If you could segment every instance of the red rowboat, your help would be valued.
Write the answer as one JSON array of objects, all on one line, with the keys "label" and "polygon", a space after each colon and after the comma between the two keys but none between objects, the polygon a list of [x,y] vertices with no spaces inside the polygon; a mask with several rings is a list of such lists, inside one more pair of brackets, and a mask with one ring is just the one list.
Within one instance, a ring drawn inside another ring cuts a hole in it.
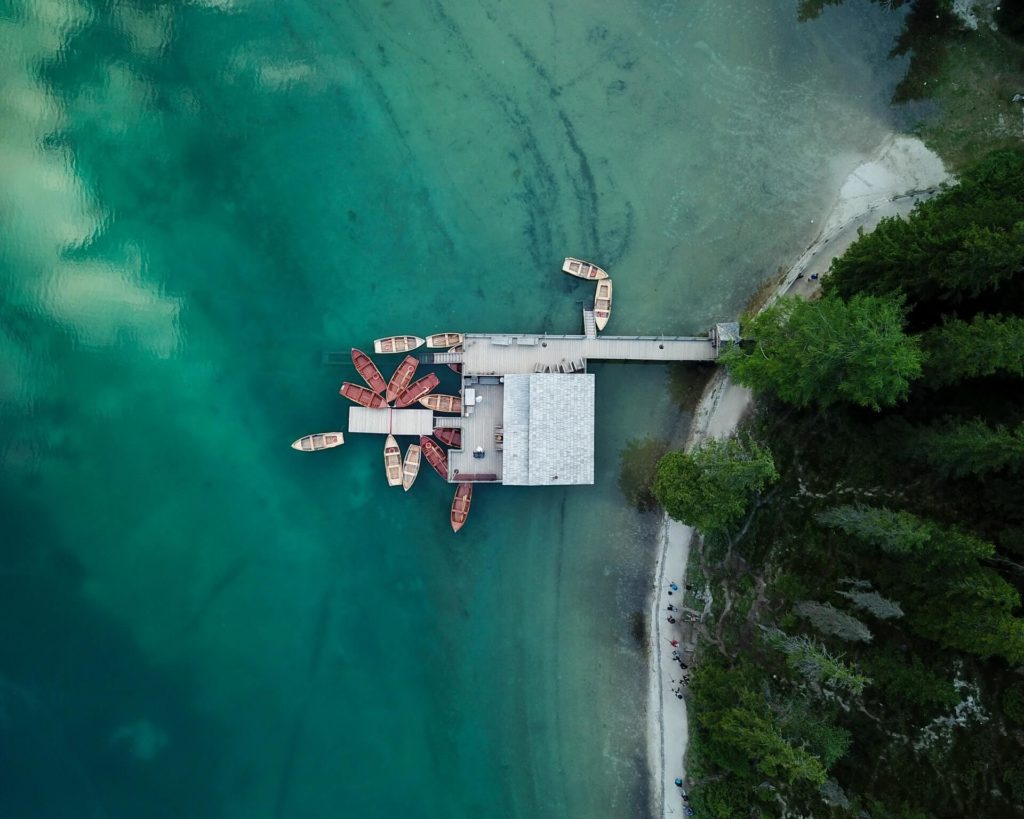
[{"label": "red rowboat", "polygon": [[407,355],[395,371],[387,385],[386,394],[386,399],[389,403],[399,396],[410,384],[413,378],[419,362],[415,356]]},{"label": "red rowboat", "polygon": [[473,483],[460,483],[454,496],[450,514],[450,520],[453,531],[458,532],[464,524],[468,516],[472,499]]},{"label": "red rowboat", "polygon": [[416,402],[421,398],[429,393],[439,385],[439,379],[435,374],[431,373],[426,376],[416,381],[403,391],[396,399],[394,404],[396,408],[401,408],[406,407]]},{"label": "red rowboat", "polygon": [[461,448],[461,429],[457,428],[435,428],[432,433],[436,439],[447,446],[457,448]]},{"label": "red rowboat", "polygon": [[428,462],[444,480],[448,481],[448,466],[447,457],[444,451],[435,441],[425,436],[421,436],[420,441],[422,453]]},{"label": "red rowboat", "polygon": [[340,390],[340,394],[358,404],[372,409],[383,408],[387,406],[385,399],[368,388],[349,382],[344,382]]},{"label": "red rowboat", "polygon": [[351,348],[351,358],[356,369],[369,386],[373,392],[380,393],[385,389],[386,384],[379,370],[368,355],[355,348]]}]

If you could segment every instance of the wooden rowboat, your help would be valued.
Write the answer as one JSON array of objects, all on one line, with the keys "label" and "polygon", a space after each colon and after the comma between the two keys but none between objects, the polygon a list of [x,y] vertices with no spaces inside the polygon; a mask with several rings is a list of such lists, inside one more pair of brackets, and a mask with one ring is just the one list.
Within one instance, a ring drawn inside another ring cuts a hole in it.
[{"label": "wooden rowboat", "polygon": [[436,374],[431,373],[426,376],[414,382],[397,397],[394,404],[396,408],[402,408],[414,403],[437,387],[439,384],[439,379]]},{"label": "wooden rowboat", "polygon": [[444,480],[448,481],[448,466],[447,457],[444,451],[436,442],[425,436],[421,436],[420,440],[420,444],[423,454],[427,461]]},{"label": "wooden rowboat", "polygon": [[450,514],[450,520],[453,531],[458,532],[466,522],[469,512],[472,499],[473,487],[473,483],[460,483],[454,496]]},{"label": "wooden rowboat", "polygon": [[431,394],[419,399],[419,403],[424,406],[437,412],[461,414],[462,410],[462,400],[457,396],[441,394]]},{"label": "wooden rowboat", "polygon": [[562,271],[587,280],[599,280],[608,278],[608,274],[601,268],[591,263],[571,257],[567,257],[564,259]]},{"label": "wooden rowboat", "polygon": [[459,333],[450,332],[446,333],[433,334],[426,339],[426,347],[432,349],[447,348],[456,345],[461,344],[463,340],[463,334]]},{"label": "wooden rowboat", "polygon": [[407,355],[395,371],[387,385],[386,392],[386,399],[389,404],[396,398],[409,386],[412,381],[419,363],[415,356]]},{"label": "wooden rowboat", "polygon": [[324,432],[304,436],[292,443],[291,447],[296,450],[306,452],[319,451],[336,447],[344,444],[344,438],[342,432]]},{"label": "wooden rowboat", "polygon": [[415,336],[393,336],[374,340],[374,346],[375,352],[379,354],[406,353],[421,346],[425,343],[423,338]]},{"label": "wooden rowboat", "polygon": [[393,435],[389,434],[386,440],[384,450],[384,458],[386,474],[389,487],[394,487],[403,484],[403,467],[401,453],[400,449]]},{"label": "wooden rowboat", "polygon": [[434,428],[433,435],[436,439],[447,446],[455,448],[461,448],[462,438],[461,429],[457,428]]},{"label": "wooden rowboat", "polygon": [[387,403],[384,398],[366,387],[348,382],[344,382],[340,390],[340,394],[358,404],[373,409],[386,407]]},{"label": "wooden rowboat", "polygon": [[368,355],[353,347],[351,353],[352,361],[356,369],[373,392],[380,393],[385,390],[386,384],[379,370]]},{"label": "wooden rowboat", "polygon": [[594,311],[595,323],[598,330],[603,330],[607,323],[610,317],[612,301],[612,281],[610,278],[599,282],[598,281],[594,306]]},{"label": "wooden rowboat", "polygon": [[[449,363],[447,366],[455,372],[462,374],[462,363]],[[448,349],[448,353],[459,353],[463,352],[463,345],[459,344]]]},{"label": "wooden rowboat", "polygon": [[415,481],[421,464],[421,447],[416,444],[411,444],[406,453],[403,465],[403,475],[402,484],[405,491],[409,490]]}]

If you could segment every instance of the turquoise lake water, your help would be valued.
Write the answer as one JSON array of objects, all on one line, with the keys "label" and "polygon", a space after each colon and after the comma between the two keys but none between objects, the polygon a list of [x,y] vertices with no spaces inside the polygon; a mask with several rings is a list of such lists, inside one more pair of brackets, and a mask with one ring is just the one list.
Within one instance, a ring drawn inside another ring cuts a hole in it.
[{"label": "turquoise lake water", "polygon": [[566,253],[594,259],[616,276],[616,306],[609,333],[691,333],[737,315],[750,293],[810,240],[840,181],[891,127],[887,98],[906,65],[886,59],[899,19],[856,1],[799,25],[792,0],[703,0],[556,3],[203,0],[189,3],[0,0],[0,502],[4,563],[0,575],[0,814],[4,817],[273,817],[645,817],[649,801],[644,754],[645,660],[629,629],[651,583],[655,518],[630,511],[617,488],[618,453],[630,438],[682,434],[665,366],[597,365],[596,486],[565,489],[481,488],[466,528],[453,537],[446,518],[452,492],[427,469],[409,494],[386,489],[379,438],[353,435],[341,450],[308,457],[287,447],[299,434],[345,427],[346,403],[336,392],[352,368],[324,366],[322,352],[369,345],[376,336],[446,330],[576,332],[587,286],[557,272]]}]

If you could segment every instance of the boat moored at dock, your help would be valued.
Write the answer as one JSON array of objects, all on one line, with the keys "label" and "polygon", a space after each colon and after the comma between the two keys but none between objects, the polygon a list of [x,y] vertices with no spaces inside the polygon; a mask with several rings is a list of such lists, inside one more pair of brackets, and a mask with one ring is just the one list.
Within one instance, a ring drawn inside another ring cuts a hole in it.
[{"label": "boat moored at dock", "polygon": [[608,274],[601,268],[589,262],[571,257],[566,257],[563,263],[562,270],[571,275],[588,280],[600,280],[608,278]]},{"label": "boat moored at dock", "polygon": [[463,334],[459,333],[450,332],[448,333],[440,333],[429,336],[426,341],[426,347],[429,349],[435,349],[448,348],[462,343],[463,339]]},{"label": "boat moored at dock", "polygon": [[351,354],[352,362],[358,372],[373,392],[380,393],[384,391],[386,384],[379,370],[368,355],[355,348],[351,348]]},{"label": "boat moored at dock", "polygon": [[408,354],[395,371],[387,385],[386,390],[386,400],[389,404],[406,390],[412,381],[419,363],[417,358]]},{"label": "boat moored at dock", "polygon": [[458,396],[442,394],[430,394],[418,400],[420,404],[436,412],[461,414],[462,410],[462,401]]},{"label": "boat moored at dock", "polygon": [[420,444],[423,454],[427,461],[439,475],[443,480],[448,481],[448,464],[447,457],[443,449],[433,440],[425,436],[421,436],[420,440]]},{"label": "boat moored at dock", "polygon": [[376,353],[381,354],[407,353],[421,346],[425,343],[424,339],[416,336],[406,335],[401,335],[382,338],[374,341],[374,348]]},{"label": "boat moored at dock", "polygon": [[406,453],[403,464],[402,483],[404,491],[408,491],[416,480],[421,463],[421,447],[416,444],[411,444]]},{"label": "boat moored at dock", "polygon": [[401,408],[406,407],[418,401],[438,386],[440,382],[437,375],[431,373],[426,376],[414,382],[397,397],[395,401],[395,408]]},{"label": "boat moored at dock", "polygon": [[384,458],[386,474],[389,487],[400,486],[403,482],[403,466],[401,452],[396,440],[393,435],[388,435],[385,443],[384,452]]},{"label": "boat moored at dock", "polygon": [[387,407],[386,399],[366,387],[348,382],[344,382],[339,390],[340,394],[358,404],[371,409],[377,409]]},{"label": "boat moored at dock", "polygon": [[612,301],[612,279],[598,281],[593,311],[596,326],[599,331],[604,329],[610,317]]},{"label": "boat moored at dock", "polygon": [[447,446],[455,448],[461,448],[462,440],[462,431],[458,428],[449,428],[435,427],[433,431],[433,436],[439,441]]},{"label": "boat moored at dock", "polygon": [[458,532],[467,520],[472,500],[473,488],[473,483],[461,483],[458,486],[454,496],[450,514],[450,520],[453,531]]},{"label": "boat moored at dock", "polygon": [[292,449],[305,452],[320,451],[340,446],[344,443],[344,438],[342,432],[323,432],[304,436],[290,444]]}]

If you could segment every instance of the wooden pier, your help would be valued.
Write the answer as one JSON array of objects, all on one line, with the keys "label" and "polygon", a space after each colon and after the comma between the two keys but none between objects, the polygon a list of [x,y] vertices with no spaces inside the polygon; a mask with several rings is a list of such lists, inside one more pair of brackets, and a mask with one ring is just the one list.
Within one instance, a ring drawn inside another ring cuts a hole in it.
[{"label": "wooden pier", "polygon": [[[715,361],[719,355],[714,333],[702,337],[642,336],[609,336],[513,334],[466,334],[461,362],[466,375],[502,375],[515,373],[560,372],[584,369],[586,360],[615,361]],[[565,369],[565,364],[573,364],[583,360],[584,368]]]},{"label": "wooden pier", "polygon": [[594,375],[587,372],[589,361],[711,362],[717,359],[722,345],[738,341],[738,327],[733,324],[717,324],[707,336],[599,336],[584,311],[585,335],[507,334],[465,334],[462,353],[443,353],[443,360],[435,356],[432,363],[462,363],[463,417],[443,420],[443,424],[462,428],[462,447],[449,451],[449,481],[500,482],[521,485],[557,485],[593,483],[594,427]]},{"label": "wooden pier", "polygon": [[[369,409],[353,406],[349,411],[349,432],[410,436],[431,435],[435,427],[462,429],[461,447],[448,449],[448,482],[480,482],[519,485],[569,485],[594,483],[594,443],[595,385],[588,361],[652,362],[714,362],[723,348],[740,341],[738,324],[718,324],[705,336],[599,336],[592,311],[583,311],[584,335],[554,335],[525,333],[465,334],[462,352],[437,351],[420,354],[420,361],[428,365],[460,364],[462,411],[460,415],[438,414],[422,409]],[[341,353],[328,355],[341,361]]]}]

